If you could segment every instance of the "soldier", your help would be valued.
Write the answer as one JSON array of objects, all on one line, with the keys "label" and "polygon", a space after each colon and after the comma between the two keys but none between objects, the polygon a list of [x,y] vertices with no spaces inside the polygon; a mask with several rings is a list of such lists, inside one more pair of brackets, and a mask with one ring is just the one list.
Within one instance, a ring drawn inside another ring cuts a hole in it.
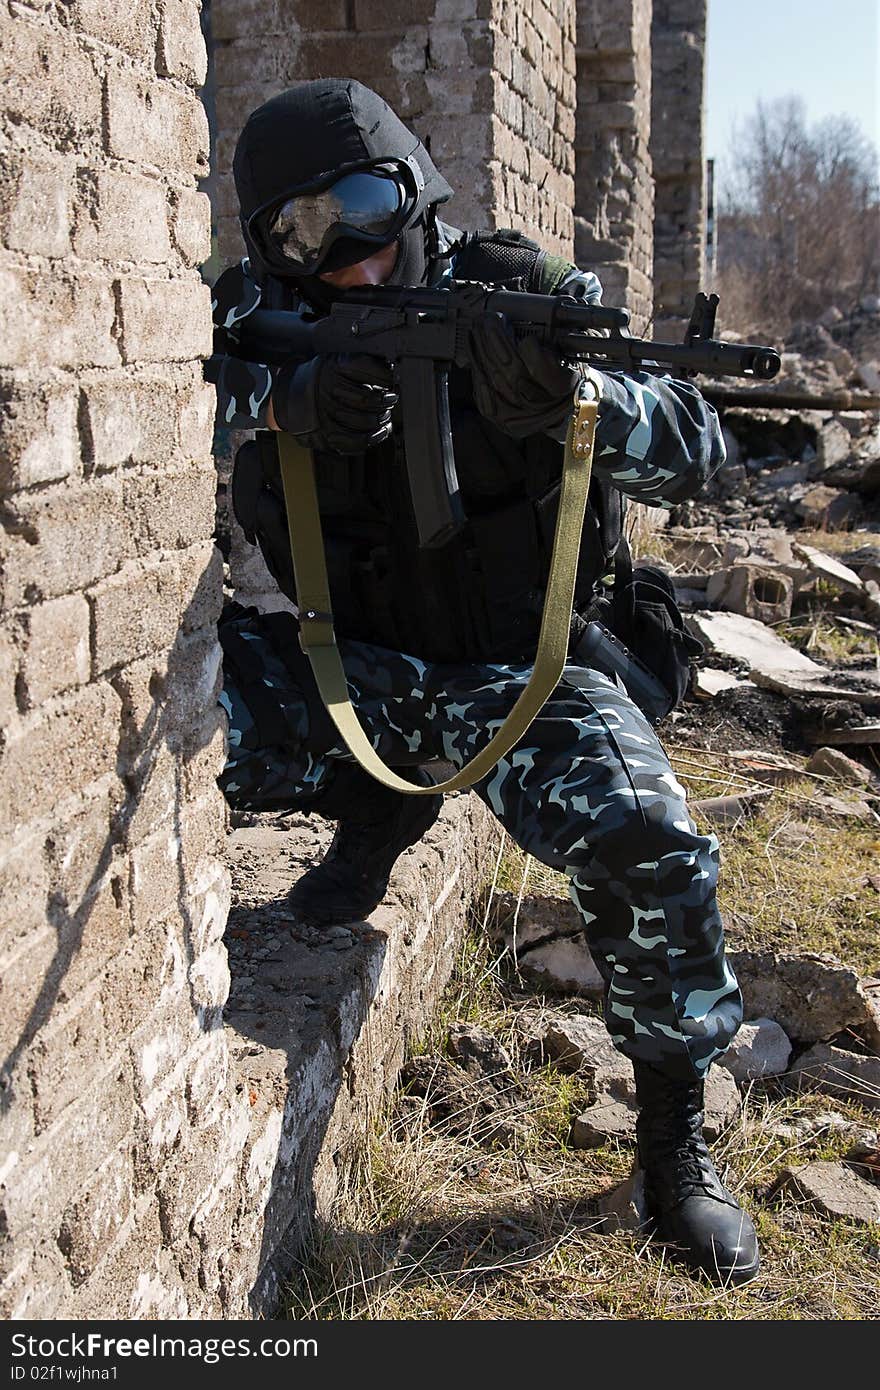
[{"label": "soldier", "polygon": [[[296,598],[274,431],[285,430],[313,449],[336,629],[353,702],[378,755],[423,787],[433,783],[422,764],[441,758],[462,766],[486,743],[522,691],[534,660],[559,494],[563,445],[577,374],[555,352],[530,340],[518,343],[500,317],[473,332],[471,370],[452,371],[451,431],[468,524],[439,549],[420,550],[401,455],[398,397],[391,365],[362,355],[325,355],[272,368],[234,358],[238,323],[257,306],[325,314],[339,293],[358,285],[441,286],[452,278],[511,284],[599,303],[599,281],[516,234],[466,237],[440,220],[437,209],[452,193],[423,146],[377,95],[354,80],[299,83],[252,112],[237,143],[234,172],[248,257],[219,277],[213,306],[220,350],[219,421],[262,433],[237,456],[233,485],[234,508],[248,540],[259,545],[282,592]],[[683,794],[648,720],[614,679],[576,659],[581,620],[619,548],[624,497],[666,507],[695,494],[725,457],[717,416],[692,385],[653,373],[591,372],[600,400],[595,468],[579,560],[570,666],[525,737],[474,789],[522,850],[566,875],[605,985],[604,1013],[612,1040],[633,1061],[638,1102],[638,1152],[655,1234],[716,1280],[737,1284],[755,1277],[760,1262],[753,1224],[717,1176],[702,1136],[702,1089],[707,1068],[727,1049],[741,1021],[741,996],[725,957],[716,898],[717,840],[696,833]],[[443,798],[396,793],[375,782],[350,756],[321,703],[290,612],[264,615],[237,607],[221,623],[230,747],[220,785],[235,808],[314,810],[338,823],[330,850],[290,893],[294,910],[321,924],[362,919],[382,900],[395,859],[435,822]]]}]

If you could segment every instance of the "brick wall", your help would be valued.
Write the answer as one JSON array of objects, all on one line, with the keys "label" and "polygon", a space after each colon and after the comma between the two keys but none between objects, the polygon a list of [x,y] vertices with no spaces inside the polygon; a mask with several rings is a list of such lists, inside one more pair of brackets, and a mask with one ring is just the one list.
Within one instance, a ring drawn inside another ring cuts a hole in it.
[{"label": "brick wall", "polygon": [[655,0],[651,39],[653,80],[651,148],[655,182],[654,269],[654,303],[658,336],[680,330],[681,322],[667,323],[689,317],[694,295],[702,285],[705,242],[706,200],[704,169],[704,125],[705,47],[707,0]]},{"label": "brick wall", "polygon": [[605,303],[630,309],[632,332],[643,332],[651,313],[652,244],[654,211],[651,155],[649,151],[651,112],[651,0],[577,0],[577,112],[575,202],[575,248],[578,265],[595,270],[603,284]]},{"label": "brick wall", "polygon": [[221,943],[229,889],[217,857],[225,812],[214,782],[224,747],[215,708],[221,568],[212,542],[215,478],[210,452],[213,400],[197,359],[211,348],[209,296],[196,268],[208,253],[209,200],[195,189],[207,161],[205,114],[196,90],[205,73],[197,0],[77,0],[3,4],[0,23],[7,72],[0,101],[4,178],[0,208],[3,572],[0,629],[0,801],[2,1112],[2,1312],[8,1317],[127,1315],[139,1280],[154,1278],[158,1254],[176,1269],[192,1258],[192,1236],[169,1229],[169,1174],[188,1175],[197,1195],[199,1154],[228,1148],[234,1106],[205,1107],[206,1068],[222,1067],[226,1043],[217,1028],[229,978]]}]

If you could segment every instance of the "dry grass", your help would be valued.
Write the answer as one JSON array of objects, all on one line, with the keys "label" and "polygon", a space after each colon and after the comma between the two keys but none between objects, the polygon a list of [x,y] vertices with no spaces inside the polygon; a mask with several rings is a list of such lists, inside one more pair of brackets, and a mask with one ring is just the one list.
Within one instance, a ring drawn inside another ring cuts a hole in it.
[{"label": "dry grass", "polygon": [[[880,1245],[877,1231],[819,1216],[776,1185],[781,1168],[813,1159],[840,1157],[853,1139],[826,1126],[807,1138],[778,1134],[779,1125],[834,1110],[854,1124],[871,1125],[871,1112],[817,1095],[787,1096],[772,1084],[752,1087],[739,1122],[712,1148],[719,1171],[757,1220],[764,1262],[759,1279],[742,1289],[719,1289],[675,1264],[664,1250],[631,1233],[603,1234],[597,1224],[597,1202],[630,1171],[632,1151],[615,1143],[586,1152],[570,1145],[570,1121],[590,1101],[583,1078],[530,1062],[516,1025],[516,1013],[526,1005],[580,1012],[590,1007],[578,1001],[536,997],[491,951],[481,915],[463,946],[440,1014],[422,1048],[441,1054],[450,1022],[469,1021],[492,1031],[510,1052],[513,1073],[527,1088],[524,1122],[510,1145],[488,1144],[484,1123],[475,1119],[467,1135],[453,1138],[430,1126],[424,1101],[399,1095],[367,1143],[353,1154],[332,1211],[319,1223],[290,1297],[291,1317],[324,1320],[854,1319],[875,1318],[880,1308]],[[496,875],[496,888],[565,891],[560,878],[508,847]],[[743,843],[743,858],[728,866],[731,901],[754,912],[758,880],[772,916],[774,873],[747,874],[746,859],[762,857]],[[779,882],[779,912],[792,909],[784,877]],[[754,821],[747,832],[761,839]]]}]

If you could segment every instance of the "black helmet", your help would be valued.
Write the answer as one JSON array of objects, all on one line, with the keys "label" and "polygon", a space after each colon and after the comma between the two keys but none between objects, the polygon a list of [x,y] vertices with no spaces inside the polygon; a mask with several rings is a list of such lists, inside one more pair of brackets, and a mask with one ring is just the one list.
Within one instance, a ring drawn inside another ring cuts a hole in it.
[{"label": "black helmet", "polygon": [[354,79],[321,79],[297,84],[262,105],[250,115],[237,142],[233,168],[245,240],[257,279],[268,275],[294,280],[303,296],[322,308],[334,295],[318,274],[348,265],[397,240],[401,246],[390,283],[420,284],[426,267],[425,237],[433,222],[435,206],[452,196],[452,189],[440,175],[420,140],[407,129],[383,99]]}]

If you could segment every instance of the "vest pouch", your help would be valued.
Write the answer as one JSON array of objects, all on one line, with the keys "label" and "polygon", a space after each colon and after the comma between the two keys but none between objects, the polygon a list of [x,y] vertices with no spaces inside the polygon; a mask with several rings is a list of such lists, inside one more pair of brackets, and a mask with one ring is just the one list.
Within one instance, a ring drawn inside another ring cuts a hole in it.
[{"label": "vest pouch", "polygon": [[681,612],[676,601],[672,582],[664,572],[653,566],[645,565],[632,568],[630,578],[623,584],[615,583],[613,600],[607,603],[606,616],[600,618],[657,678],[667,693],[668,700],[643,711],[655,722],[672,712],[683,700],[690,680],[690,661],[703,651],[703,644],[685,629]]}]

